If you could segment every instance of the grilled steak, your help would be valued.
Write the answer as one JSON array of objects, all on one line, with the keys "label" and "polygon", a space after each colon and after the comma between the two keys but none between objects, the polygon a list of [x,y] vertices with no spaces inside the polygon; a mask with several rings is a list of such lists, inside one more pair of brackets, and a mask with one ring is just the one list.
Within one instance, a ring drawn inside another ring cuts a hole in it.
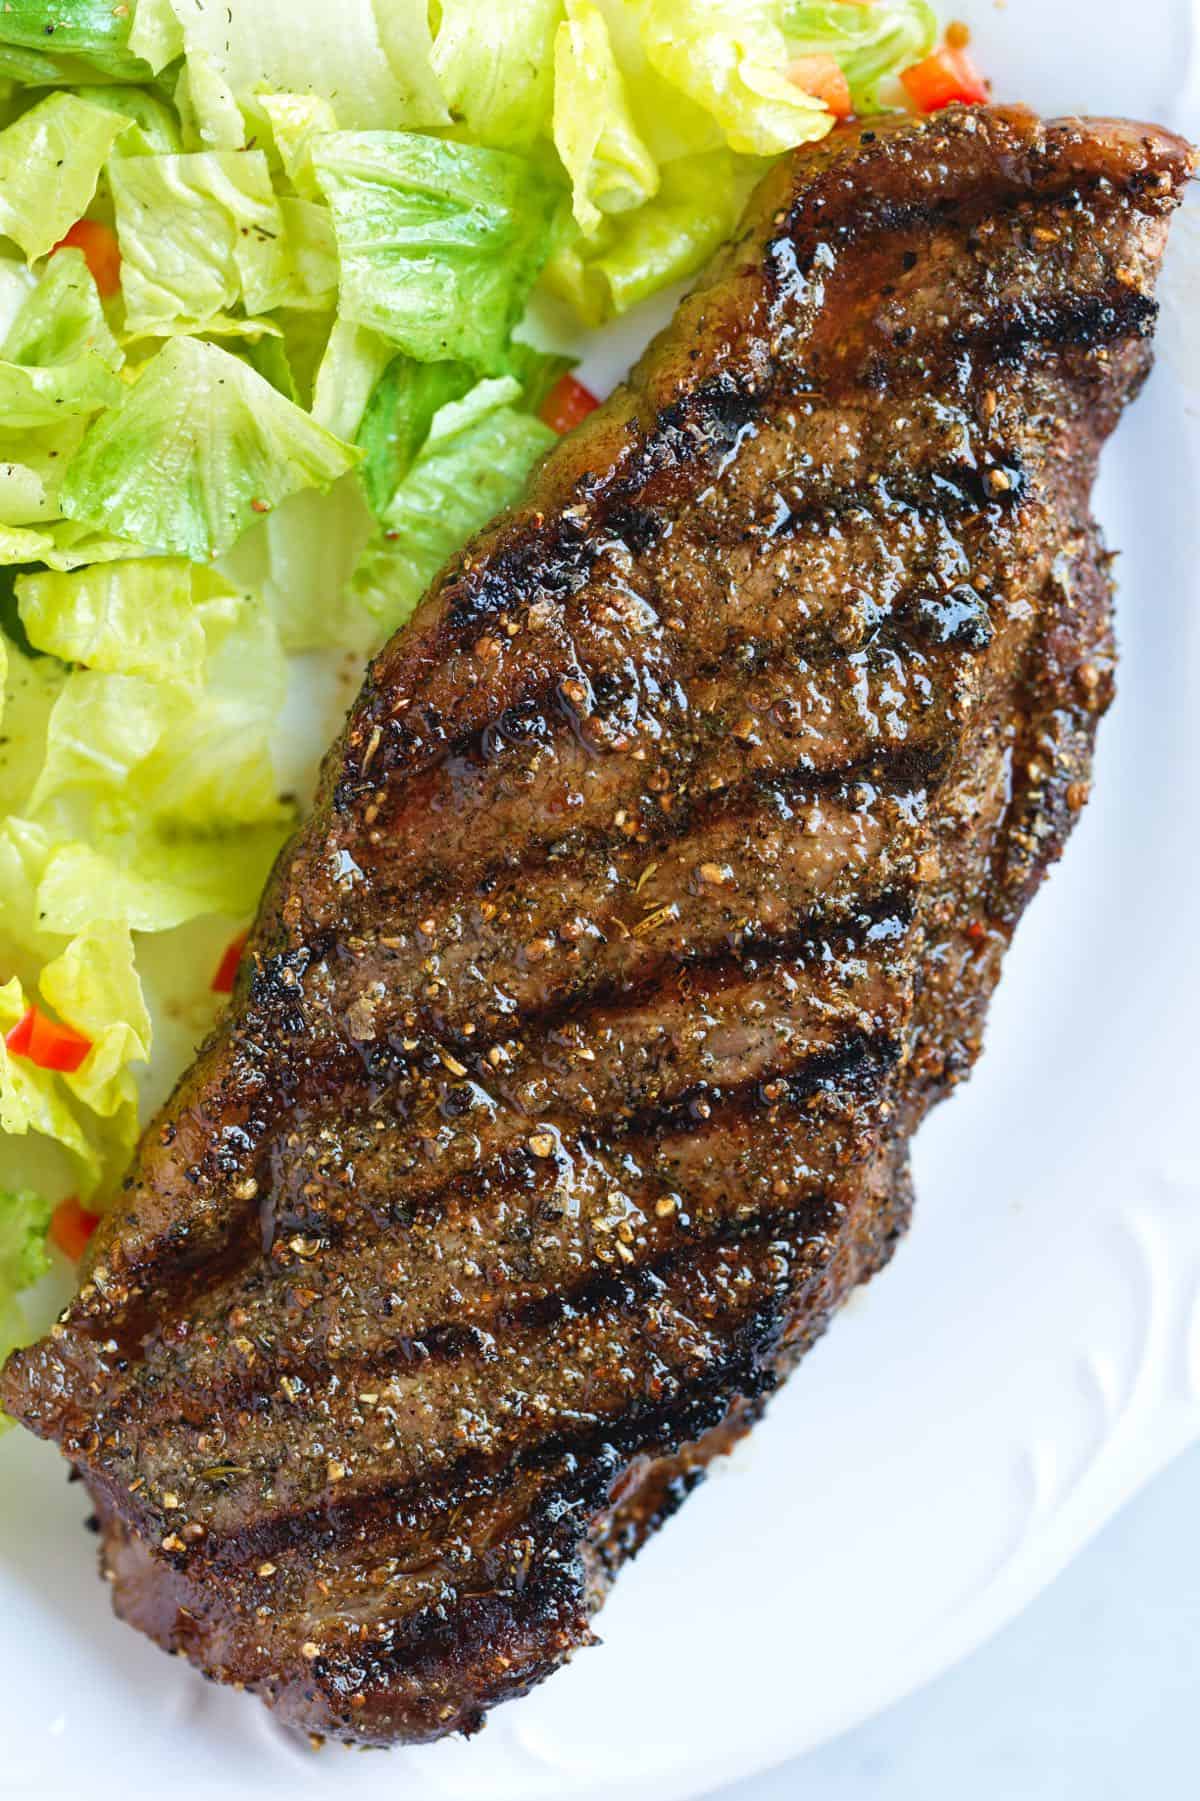
[{"label": "grilled steak", "polygon": [[610,1578],[761,1408],[849,1291],[885,1263],[909,1215],[908,1143],[924,1112],[970,1070],[1007,939],[1086,799],[1093,734],[1113,687],[1109,573],[1088,503],[1099,449],[1149,368],[1155,270],[1191,160],[1181,141],[1142,127],[957,109],[934,119],[843,131],[768,175],[736,240],[621,391],[545,462],[527,498],[450,565],[416,619],[380,656],[325,771],[315,816],[280,860],[230,1013],[145,1139],[121,1204],[98,1233],[80,1294],[47,1340],[11,1359],[2,1404],[65,1451],[95,1497],[118,1612],[216,1678],[246,1685],[307,1730],[374,1743],[473,1729],[491,1704],[526,1690],[584,1644]]}]

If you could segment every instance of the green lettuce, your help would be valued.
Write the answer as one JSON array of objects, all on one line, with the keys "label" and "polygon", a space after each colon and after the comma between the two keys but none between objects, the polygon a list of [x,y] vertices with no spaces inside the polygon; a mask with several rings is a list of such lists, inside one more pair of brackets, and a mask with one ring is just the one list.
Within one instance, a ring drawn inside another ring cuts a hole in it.
[{"label": "green lettuce", "polygon": [[374,389],[395,354],[394,348],[387,338],[372,330],[339,317],[334,322],[315,378],[312,408],[313,419],[338,438],[351,441],[355,438]]},{"label": "green lettuce", "polygon": [[[89,919],[125,920],[139,931],[164,930],[199,912],[247,910],[293,815],[280,799],[271,748],[285,694],[285,669],[277,631],[261,604],[232,592],[217,574],[185,564],[131,562],[67,574],[32,573],[18,578],[18,601],[24,626],[41,659],[8,653],[0,765],[0,917],[5,931],[34,946],[41,930],[73,934]],[[69,654],[80,665],[70,670],[58,657]]]},{"label": "green lettuce", "polygon": [[[45,65],[41,76],[29,75],[28,80],[93,80],[98,75],[121,81],[142,79],[151,72],[130,46],[132,6],[111,4],[111,0],[60,0],[52,8],[43,0],[5,0],[0,15],[0,44],[25,49]],[[43,54],[52,47],[53,59]]]},{"label": "green lettuce", "polygon": [[77,1071],[62,1074],[62,1082],[74,1099],[100,1118],[114,1123],[116,1141],[130,1151],[136,1138],[137,1092],[131,1066],[148,1061],[151,1043],[151,1022],[135,966],[133,941],[126,923],[89,921],[58,956],[43,968],[39,982],[40,995],[59,1018],[91,1041],[91,1050]]},{"label": "green lettuce", "polygon": [[25,1014],[31,1000],[16,975],[0,988],[0,1131],[9,1136],[23,1136],[32,1133],[61,1145],[74,1161],[82,1190],[92,1192],[103,1179],[107,1136],[99,1130],[89,1134],[85,1111],[77,1107],[60,1074],[43,1069],[9,1050],[4,1040]]},{"label": "green lettuce", "polygon": [[314,170],[333,212],[341,269],[340,318],[373,330],[419,361],[461,360],[488,374],[502,371],[507,342],[548,253],[558,190],[532,163],[508,153],[443,141],[413,133],[341,133],[316,139],[312,151]]},{"label": "green lettuce", "polygon": [[327,488],[358,461],[358,453],[332,436],[239,359],[204,340],[173,337],[152,359],[119,405],[103,414],[90,428],[72,462],[60,496],[65,516],[154,549],[203,561],[222,554],[261,515],[293,493],[309,487]]},{"label": "green lettuce", "polygon": [[[91,837],[101,843],[141,832],[147,825],[208,828],[287,821],[291,813],[280,804],[270,753],[270,735],[283,703],[285,678],[275,625],[261,607],[240,597],[219,594],[194,607],[205,638],[204,659],[199,682],[166,681],[128,671],[147,656],[143,645],[131,650],[126,668],[78,669],[67,675],[47,720],[44,757],[24,813],[62,837]],[[46,578],[64,585],[80,582],[80,575]],[[125,575],[135,565],[117,565],[113,577]]]},{"label": "green lettuce", "polygon": [[926,57],[934,45],[939,31],[937,16],[927,0],[877,0],[869,7],[852,0],[785,0],[783,23],[790,55],[833,54],[847,75],[856,111],[866,114],[880,109],[880,82]]},{"label": "green lettuce", "polygon": [[207,151],[238,151],[249,147],[247,120],[219,63],[202,50],[192,49],[180,72],[174,89],[174,101],[180,119],[184,151],[200,153]]},{"label": "green lettuce", "polygon": [[241,302],[250,314],[266,312],[285,301],[291,274],[283,215],[273,187],[266,156],[262,151],[208,151],[186,154],[114,159],[109,172],[122,258],[122,285],[129,331],[135,334],[151,333],[165,325],[198,329]]},{"label": "green lettuce", "polygon": [[277,94],[261,93],[256,98],[256,104],[268,120],[276,154],[285,176],[300,196],[315,200],[322,198],[312,166],[311,153],[314,141],[339,129],[337,117],[329,101],[316,95],[281,93]]},{"label": "green lettuce", "polygon": [[752,156],[770,156],[827,135],[832,119],[823,104],[794,85],[786,76],[789,52],[783,29],[783,0],[645,0],[641,17],[641,37],[649,61],[663,77],[713,117],[733,151]]},{"label": "green lettuce", "polygon": [[26,296],[0,348],[0,415],[6,430],[56,429],[70,415],[89,415],[119,400],[124,390],[115,373],[124,358],[107,324],[95,285],[80,251],[65,249],[52,258],[36,287]]},{"label": "green lettuce", "polygon": [[78,839],[51,846],[39,875],[35,899],[48,928],[59,934],[74,934],[98,917],[126,924],[137,933],[161,933],[208,915],[249,916],[257,904],[267,876],[288,833],[276,824],[193,834],[157,830],[104,850]]},{"label": "green lettuce", "polygon": [[618,224],[609,220],[590,243],[577,231],[560,246],[547,271],[547,282],[588,324],[599,325],[614,313],[621,314],[673,283],[682,281],[699,271],[733,230],[738,214],[739,194],[734,160],[728,151],[718,150],[665,165],[657,198]]},{"label": "green lettuce", "polygon": [[152,73],[156,75],[183,54],[184,46],[183,32],[170,0],[135,0],[128,40],[129,52],[145,62]]},{"label": "green lettuce", "polygon": [[206,638],[196,596],[198,569],[183,560],[140,559],[126,563],[97,564],[73,574],[34,572],[18,577],[15,587],[20,618],[31,646],[66,663],[80,664],[102,672],[135,674],[163,680],[198,680],[206,657]]},{"label": "green lettuce", "polygon": [[514,377],[482,381],[465,396],[442,406],[434,416],[426,440],[383,515],[383,530],[357,572],[354,587],[360,601],[387,631],[393,630],[410,616],[434,577],[453,552],[501,508],[519,497],[536,462],[556,440],[553,432],[518,407],[522,390]]},{"label": "green lettuce", "polygon": [[360,481],[350,473],[325,493],[307,492],[290,497],[241,538],[217,567],[239,591],[254,595],[276,623],[285,651],[304,652],[340,647],[365,653],[370,644],[360,612],[347,593],[348,583],[370,539],[374,524]]},{"label": "green lettuce", "polygon": [[189,64],[202,55],[243,105],[249,109],[260,92],[315,95],[335,103],[341,123],[352,129],[437,126],[449,122],[432,64],[427,8],[400,0],[343,0],[334,8],[325,0],[223,0],[220,5],[197,6],[194,0],[171,0],[184,35]]},{"label": "green lettuce", "polygon": [[[48,428],[6,431],[0,428],[0,520],[6,525],[27,527],[50,526],[51,539],[58,537],[57,523],[61,518],[60,493],[71,463],[84,437],[89,422],[86,416],[78,412]],[[16,560],[39,560],[31,557]]]},{"label": "green lettuce", "polygon": [[[50,1260],[47,1249],[47,1234],[52,1207],[45,1197],[33,1190],[0,1190],[0,1365],[16,1346],[25,1342],[30,1333],[30,1324],[19,1298],[24,1291],[32,1287],[50,1270]],[[5,1419],[0,1414],[0,1429]]]},{"label": "green lettuce", "polygon": [[127,120],[126,126],[112,147],[110,157],[169,155],[183,151],[183,137],[177,115],[164,100],[139,86],[90,87],[87,94],[91,103],[108,109]]},{"label": "green lettuce", "polygon": [[585,236],[595,236],[605,215],[632,212],[654,196],[660,186],[659,167],[639,135],[603,13],[589,0],[567,0],[567,16],[558,31],[555,53],[554,140],[560,157],[572,181],[574,215]]},{"label": "green lettuce", "polygon": [[428,438],[435,415],[444,406],[463,397],[475,384],[470,366],[458,362],[418,363],[403,355],[393,359],[375,387],[365,411],[356,442],[365,454],[361,474],[369,503],[379,518],[385,515],[399,486]]},{"label": "green lettuce", "polygon": [[492,148],[526,150],[549,131],[554,89],[554,39],[563,11],[563,0],[492,0],[482,8],[476,0],[441,0],[440,20],[433,50],[433,66],[458,134],[470,142]]},{"label": "green lettuce", "polygon": [[126,128],[127,120],[108,108],[97,106],[70,94],[60,93],[47,97],[0,133],[0,231],[12,239],[32,262],[47,254],[86,211],[92,200],[102,168],[116,140]]}]

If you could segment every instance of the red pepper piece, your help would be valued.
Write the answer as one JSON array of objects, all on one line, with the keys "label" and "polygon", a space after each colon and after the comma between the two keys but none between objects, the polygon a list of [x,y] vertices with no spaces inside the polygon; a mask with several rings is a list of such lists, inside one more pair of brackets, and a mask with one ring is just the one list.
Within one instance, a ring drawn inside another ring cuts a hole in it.
[{"label": "red pepper piece", "polygon": [[101,296],[106,299],[116,296],[121,284],[121,255],[118,240],[111,228],[102,222],[84,219],[75,223],[53,249],[76,248],[82,252]]},{"label": "red pepper piece", "polygon": [[920,111],[930,113],[940,110],[953,103],[978,104],[986,103],[989,98],[988,86],[977,66],[964,49],[943,45],[921,62],[902,72],[900,80],[909,96]]},{"label": "red pepper piece", "polygon": [[75,1074],[92,1050],[92,1041],[65,1024],[52,1020],[37,1007],[31,1005],[21,1019],[6,1036],[5,1043],[10,1053],[25,1057],[43,1070]]},{"label": "red pepper piece", "polygon": [[212,979],[211,987],[213,992],[219,994],[231,994],[234,988],[238,972],[248,938],[248,931],[242,931],[230,942]]},{"label": "red pepper piece", "polygon": [[561,377],[543,403],[539,415],[544,423],[561,435],[567,434],[600,405],[598,398],[571,374],[566,374]]},{"label": "red pepper piece", "polygon": [[79,1261],[99,1222],[99,1217],[83,1208],[77,1197],[71,1196],[59,1203],[52,1214],[49,1230],[51,1241],[73,1261]]}]

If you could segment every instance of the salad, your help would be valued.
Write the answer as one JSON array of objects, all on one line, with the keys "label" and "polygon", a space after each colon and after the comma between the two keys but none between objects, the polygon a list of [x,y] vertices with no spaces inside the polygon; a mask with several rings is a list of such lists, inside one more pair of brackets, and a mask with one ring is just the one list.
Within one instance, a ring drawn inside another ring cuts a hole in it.
[{"label": "salad", "polygon": [[[367,654],[407,620],[442,562],[521,489],[536,459],[594,404],[558,347],[695,273],[728,234],[765,163],[855,114],[987,97],[953,28],[943,44],[927,0],[342,0],[6,0],[0,21],[0,1355],[47,1322],[49,1241],[74,1258],[122,1180],[145,1105],[161,1099],[232,987],[241,940],[272,862],[292,829],[325,734],[315,691],[344,706]],[[298,763],[280,751],[296,711],[318,722]]]}]

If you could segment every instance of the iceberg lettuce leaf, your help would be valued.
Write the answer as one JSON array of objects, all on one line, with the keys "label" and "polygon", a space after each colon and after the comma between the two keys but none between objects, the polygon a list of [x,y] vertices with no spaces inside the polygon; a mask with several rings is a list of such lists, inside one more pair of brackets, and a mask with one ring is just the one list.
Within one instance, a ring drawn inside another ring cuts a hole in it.
[{"label": "iceberg lettuce leaf", "polygon": [[410,616],[438,571],[458,547],[501,508],[519,497],[536,462],[556,441],[555,434],[535,418],[516,409],[522,390],[513,377],[482,381],[463,398],[442,406],[434,417],[427,439],[384,513],[384,533],[372,543],[352,585],[359,600],[387,631],[394,630]]},{"label": "iceberg lettuce leaf", "polygon": [[525,150],[549,133],[554,81],[554,41],[563,10],[563,0],[492,0],[482,8],[476,0],[441,0],[441,15],[433,50],[433,66],[457,129],[455,133],[485,147]]},{"label": "iceberg lettuce leaf", "polygon": [[659,168],[636,128],[603,13],[589,0],[567,0],[567,17],[558,29],[555,51],[554,142],[572,182],[573,210],[579,226],[586,236],[594,236],[606,214],[625,213],[640,207],[659,190]]},{"label": "iceberg lettuce leaf", "polygon": [[266,116],[277,155],[285,176],[300,197],[320,201],[321,193],[312,167],[311,152],[314,139],[337,131],[339,127],[335,111],[328,100],[316,95],[283,93],[260,93],[256,98],[256,104]]},{"label": "iceberg lettuce leaf", "polygon": [[361,459],[358,451],[335,438],[235,356],[203,340],[177,336],[153,357],[121,402],[94,421],[71,464],[60,495],[61,510],[68,517],[147,547],[204,561],[222,554],[262,515],[295,491],[328,487]]},{"label": "iceberg lettuce leaf", "polygon": [[95,355],[110,369],[119,369],[125,358],[108,324],[94,280],[80,250],[66,247],[50,259],[35,287],[29,291],[9,325],[1,350],[5,360],[22,365],[67,366],[85,353]]},{"label": "iceberg lettuce leaf", "polygon": [[188,63],[198,55],[207,58],[242,106],[250,108],[259,92],[315,95],[335,103],[341,123],[350,128],[427,127],[448,123],[448,117],[433,70],[427,8],[405,0],[345,0],[333,8],[324,0],[222,0],[222,4],[197,7],[194,0],[171,0],[184,35]]},{"label": "iceberg lettuce leaf", "polygon": [[56,93],[38,103],[0,133],[0,232],[13,239],[31,262],[45,256],[86,211],[92,200],[102,168],[116,140],[127,126],[127,120],[109,109],[88,103],[72,94]]},{"label": "iceberg lettuce leaf", "polygon": [[98,918],[125,924],[137,932],[160,933],[210,913],[241,917],[253,911],[273,863],[287,835],[287,828],[275,825],[203,834],[147,832],[124,841],[113,838],[107,851],[77,839],[50,847],[36,890],[36,907],[47,929],[59,934],[76,934]]},{"label": "iceberg lettuce leaf", "polygon": [[312,409],[314,419],[341,440],[353,441],[358,431],[372,392],[395,354],[394,346],[377,332],[338,317],[333,324],[315,379]]},{"label": "iceberg lettuce leaf", "polygon": [[202,683],[194,690],[163,684],[173,699],[169,729],[157,739],[123,799],[131,799],[139,812],[163,824],[206,829],[293,822],[294,806],[281,801],[270,742],[286,694],[286,671],[277,629],[269,613],[254,599],[220,594],[196,607],[205,633],[206,655]]},{"label": "iceberg lettuce leaf", "polygon": [[265,313],[285,300],[291,275],[283,216],[272,185],[267,159],[263,151],[203,151],[176,155],[113,159],[109,172],[122,258],[122,282],[128,329],[133,335],[151,334],[164,325],[198,329],[242,302],[250,314]]},{"label": "iceberg lettuce leaf", "polygon": [[140,80],[150,73],[131,46],[131,9],[105,0],[75,0],[53,7],[52,24],[47,26],[47,0],[6,0],[0,15],[0,44],[22,47],[32,52],[45,51],[52,41],[54,53],[53,65],[65,78],[94,77],[96,73],[115,80]]},{"label": "iceberg lettuce leaf", "polygon": [[288,498],[241,539],[218,568],[238,590],[253,595],[275,620],[284,649],[293,653],[336,647],[367,649],[361,614],[347,599],[346,587],[370,538],[374,524],[359,480],[352,474],[342,478],[325,494],[304,493]]},{"label": "iceberg lettuce leaf", "polygon": [[790,57],[826,53],[835,56],[847,76],[855,109],[863,115],[880,109],[879,83],[926,57],[938,39],[938,19],[928,0],[878,0],[870,7],[849,0],[785,0],[783,22]]},{"label": "iceberg lettuce leaf", "polygon": [[4,1039],[25,1014],[29,1003],[21,981],[16,976],[0,988],[0,1132],[21,1137],[32,1132],[61,1144],[77,1162],[82,1184],[88,1192],[96,1187],[102,1178],[105,1157],[97,1141],[88,1135],[80,1111],[60,1077],[9,1051]]},{"label": "iceberg lettuce leaf", "polygon": [[131,53],[144,61],[155,75],[182,55],[184,47],[183,33],[170,0],[135,0],[133,18],[128,37],[128,48]]},{"label": "iceberg lettuce leaf", "polygon": [[655,199],[618,223],[610,220],[591,243],[578,230],[559,247],[546,272],[547,287],[569,303],[586,323],[598,326],[615,313],[620,315],[671,284],[693,276],[717,250],[736,224],[739,199],[735,160],[728,151],[718,150],[665,165],[660,190]]},{"label": "iceberg lettuce leaf", "polygon": [[408,133],[338,133],[313,142],[313,168],[332,209],[341,265],[340,318],[376,331],[418,361],[461,360],[488,374],[502,371],[507,341],[549,251],[558,188],[536,166],[518,156]]},{"label": "iceberg lettuce leaf", "polygon": [[462,398],[474,385],[474,374],[466,364],[454,362],[419,363],[402,354],[392,360],[374,389],[359,428],[357,442],[365,457],[360,473],[368,501],[379,518],[386,513],[398,488],[428,437],[435,416],[442,406]]},{"label": "iceberg lettuce leaf", "polygon": [[79,1102],[101,1118],[122,1122],[119,1129],[131,1149],[136,1129],[137,1093],[129,1065],[147,1062],[151,1045],[151,1022],[135,966],[133,941],[127,924],[91,921],[41,973],[39,992],[60,1019],[91,1040],[91,1048],[77,1072],[63,1074],[64,1085]]},{"label": "iceberg lettuce leaf", "polygon": [[733,151],[752,156],[771,156],[825,136],[832,127],[833,117],[820,101],[803,92],[786,76],[790,55],[783,29],[783,0],[646,0],[641,17],[641,37],[649,62],[669,82],[713,117]]},{"label": "iceberg lettuce leaf", "polygon": [[143,675],[165,680],[190,681],[200,677],[206,654],[206,639],[194,592],[196,566],[180,559],[140,559],[89,566],[75,573],[37,572],[19,576],[15,585],[20,618],[31,644],[48,655],[107,673]]},{"label": "iceberg lettuce leaf", "polygon": [[[0,415],[6,431],[55,431],[72,415],[86,416],[120,400],[124,390],[115,373],[124,357],[107,323],[94,282],[80,251],[70,248],[52,257],[36,287],[28,294],[12,322],[0,352]],[[40,504],[31,485],[22,504],[27,508]]]}]

